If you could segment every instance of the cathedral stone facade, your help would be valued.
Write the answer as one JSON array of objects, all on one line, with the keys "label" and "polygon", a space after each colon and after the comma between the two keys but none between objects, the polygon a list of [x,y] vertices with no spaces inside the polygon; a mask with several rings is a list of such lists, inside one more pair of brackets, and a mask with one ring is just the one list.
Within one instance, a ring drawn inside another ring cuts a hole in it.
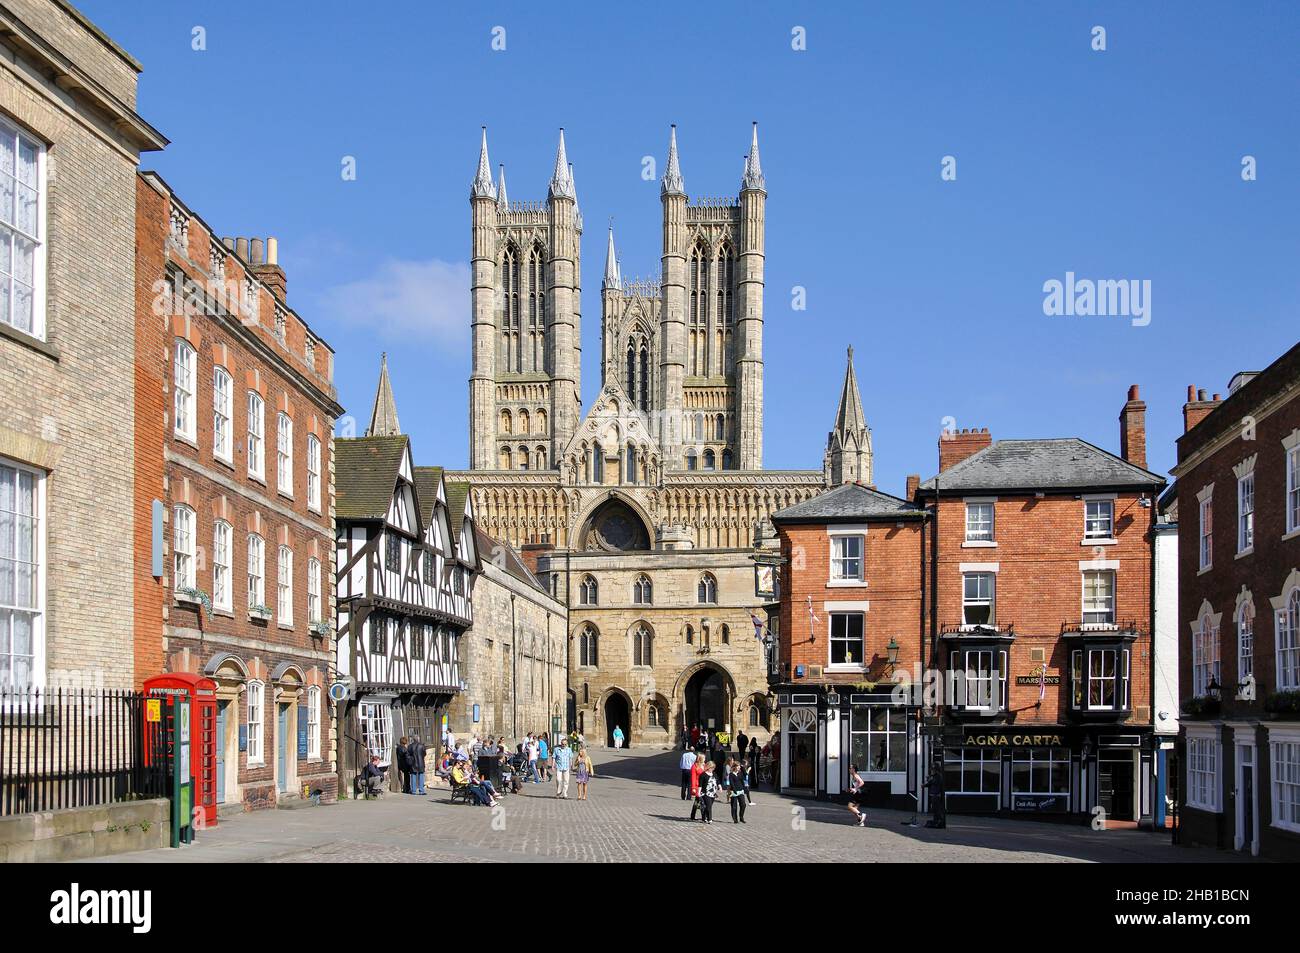
[{"label": "cathedral stone facade", "polygon": [[568,608],[569,716],[592,741],[607,740],[617,725],[634,744],[668,742],[689,724],[764,735],[767,722],[766,609],[775,599],[758,584],[755,555],[776,546],[768,518],[774,512],[814,496],[831,483],[871,480],[871,445],[851,362],[822,470],[762,470],[765,223],[766,189],[755,126],[737,197],[691,199],[686,191],[674,127],[661,186],[662,248],[659,277],[624,280],[611,227],[601,288],[601,390],[585,417],[581,414],[581,212],[562,130],[546,202],[517,202],[507,198],[504,166],[494,182],[485,130],[470,198],[472,230],[472,370],[470,380],[470,470],[448,476],[470,483],[474,516],[485,533],[530,551],[540,577]]}]

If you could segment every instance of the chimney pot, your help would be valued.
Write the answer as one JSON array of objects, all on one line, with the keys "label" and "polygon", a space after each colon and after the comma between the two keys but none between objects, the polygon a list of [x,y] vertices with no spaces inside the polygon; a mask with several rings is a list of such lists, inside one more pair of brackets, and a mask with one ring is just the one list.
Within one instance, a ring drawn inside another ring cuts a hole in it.
[{"label": "chimney pot", "polygon": [[1138,384],[1134,384],[1129,387],[1128,398],[1130,400],[1136,400],[1140,399],[1139,394],[1140,393]]},{"label": "chimney pot", "polygon": [[1221,395],[1218,393],[1214,393],[1212,397],[1212,401],[1219,402],[1221,399]]},{"label": "chimney pot", "polygon": [[259,265],[264,263],[263,239],[259,238],[252,238],[250,246],[250,264]]},{"label": "chimney pot", "polygon": [[274,237],[268,237],[266,246],[267,258],[267,264],[274,265],[278,265],[278,240]]},{"label": "chimney pot", "polygon": [[1135,384],[1128,389],[1128,398],[1119,415],[1120,429],[1120,456],[1128,462],[1146,470],[1147,465],[1145,420],[1146,404],[1139,399],[1139,386]]},{"label": "chimney pot", "polygon": [[235,246],[235,240],[231,237],[222,237],[222,244],[229,250],[234,250]]},{"label": "chimney pot", "polygon": [[240,237],[236,239],[235,251],[244,261],[249,262],[249,240],[245,237]]},{"label": "chimney pot", "polygon": [[1207,394],[1206,390],[1202,388],[1197,391],[1197,400],[1201,401],[1205,401],[1207,398]]},{"label": "chimney pot", "polygon": [[1194,385],[1188,385],[1187,392],[1187,401],[1190,402],[1194,401],[1196,398],[1196,391]]}]

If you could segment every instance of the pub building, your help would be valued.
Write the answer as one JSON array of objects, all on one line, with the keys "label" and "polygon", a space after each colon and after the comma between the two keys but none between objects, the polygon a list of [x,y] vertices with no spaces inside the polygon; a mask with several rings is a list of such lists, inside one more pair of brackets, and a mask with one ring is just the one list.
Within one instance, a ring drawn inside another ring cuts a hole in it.
[{"label": "pub building", "polygon": [[780,713],[781,749],[776,780],[781,792],[831,798],[848,792],[851,765],[865,781],[865,804],[915,810],[921,760],[911,682],[921,669],[923,544],[926,513],[921,507],[858,482],[848,482],[780,511],[771,518],[780,539],[782,574],[774,671],[769,680]]},{"label": "pub building", "polygon": [[[931,595],[930,656],[942,673],[943,698],[923,731],[924,779],[918,794],[923,810],[932,810],[931,798],[942,795],[946,811],[1151,824],[1156,812],[1156,764],[1152,712],[1152,578],[1157,498],[1166,481],[1145,468],[1145,408],[1134,385],[1122,410],[1119,457],[1077,438],[993,441],[986,429],[945,433],[939,442],[939,474],[921,485],[915,498],[931,512],[927,590]],[[936,771],[942,787],[929,781]]]}]

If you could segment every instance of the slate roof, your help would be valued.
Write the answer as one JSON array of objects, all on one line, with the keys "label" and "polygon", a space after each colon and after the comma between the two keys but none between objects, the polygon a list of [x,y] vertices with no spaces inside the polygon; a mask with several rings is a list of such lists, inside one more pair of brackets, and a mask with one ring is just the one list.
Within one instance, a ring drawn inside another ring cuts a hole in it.
[{"label": "slate roof", "polygon": [[549,596],[549,592],[526,565],[517,551],[507,543],[497,540],[475,526],[475,538],[482,562],[486,564],[491,563],[528,585]]},{"label": "slate roof", "polygon": [[404,435],[335,439],[335,477],[336,495],[335,510],[337,519],[382,519],[388,511],[396,485],[403,455],[409,439]]},{"label": "slate roof", "polygon": [[773,522],[837,522],[854,520],[915,518],[924,516],[924,509],[907,501],[857,483],[847,483],[821,493],[817,496],[779,511],[772,515]]},{"label": "slate roof", "polygon": [[438,485],[441,480],[444,471],[442,467],[428,466],[418,466],[413,468],[413,473],[419,505],[421,524],[426,527],[430,526],[437,501]]},{"label": "slate roof", "polygon": [[[1159,486],[1165,483],[1164,478],[1077,438],[999,440],[943,472],[939,478],[939,488],[942,493],[1002,490],[1071,490]],[[920,485],[921,492],[934,492],[936,477],[932,477]]]},{"label": "slate roof", "polygon": [[457,482],[447,481],[446,486],[447,503],[453,536],[458,539],[464,520],[466,499],[467,499],[470,487],[467,482]]}]

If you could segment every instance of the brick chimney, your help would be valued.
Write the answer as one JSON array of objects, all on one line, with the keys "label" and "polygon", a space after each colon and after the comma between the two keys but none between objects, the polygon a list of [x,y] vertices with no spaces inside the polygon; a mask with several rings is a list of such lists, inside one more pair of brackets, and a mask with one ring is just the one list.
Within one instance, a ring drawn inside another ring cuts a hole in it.
[{"label": "brick chimney", "polygon": [[910,501],[914,500],[920,483],[920,474],[909,474],[906,479],[905,499]]},{"label": "brick chimney", "polygon": [[939,472],[945,471],[976,453],[990,446],[992,441],[988,428],[973,429],[942,433],[939,443]]},{"label": "brick chimney", "polygon": [[1127,401],[1123,407],[1119,416],[1120,428],[1120,455],[1128,462],[1144,469],[1147,467],[1145,418],[1146,414],[1146,404],[1140,398],[1139,385],[1133,384],[1129,388]]},{"label": "brick chimney", "polygon": [[[287,281],[285,273],[278,263],[278,240],[274,237],[269,237],[264,242],[259,238],[253,238],[249,244],[248,261],[251,272],[259,278],[273,293],[282,304],[287,302]],[[244,239],[236,239],[237,247],[243,244]]]},{"label": "brick chimney", "polygon": [[1208,398],[1205,389],[1198,389],[1193,385],[1188,385],[1187,400],[1183,409],[1185,432],[1189,431],[1215,409],[1221,401],[1220,394],[1214,394],[1212,398]]},{"label": "brick chimney", "polygon": [[540,557],[554,551],[555,545],[550,540],[549,535],[540,535],[522,545],[519,551],[522,562],[536,576],[538,572],[538,565]]}]

